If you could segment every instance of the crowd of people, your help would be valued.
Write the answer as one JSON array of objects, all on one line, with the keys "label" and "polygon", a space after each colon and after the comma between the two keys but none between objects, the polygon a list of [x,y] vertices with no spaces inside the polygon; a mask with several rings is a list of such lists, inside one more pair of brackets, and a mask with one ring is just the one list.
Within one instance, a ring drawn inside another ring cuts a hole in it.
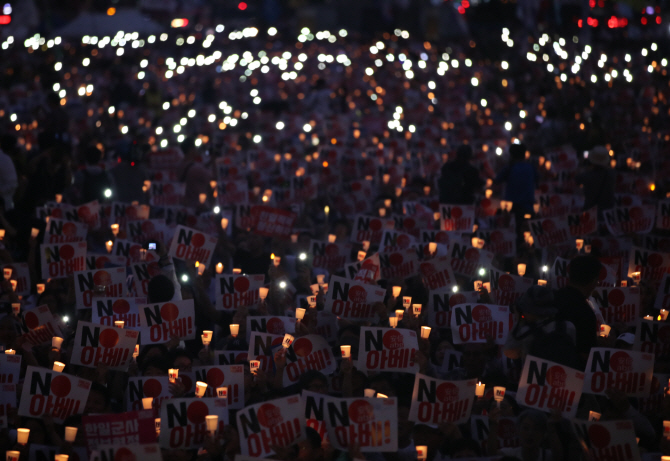
[{"label": "crowd of people", "polygon": [[[302,30],[298,39],[276,32],[211,26],[149,37],[122,31],[115,37],[84,37],[80,42],[35,36],[22,43],[4,40],[0,76],[0,229],[2,266],[0,344],[6,352],[0,364],[0,445],[24,461],[52,453],[109,459],[92,438],[95,414],[138,421],[141,397],[155,397],[149,407],[167,433],[164,407],[171,398],[198,402],[197,371],[243,369],[243,402],[226,410],[226,425],[214,435],[195,434],[197,443],[170,448],[173,441],[152,438],[164,460],[230,460],[250,452],[248,408],[282,399],[302,402],[300,437],[274,438],[262,456],[287,460],[519,459],[657,459],[670,452],[664,420],[670,420],[665,299],[670,263],[667,230],[669,88],[663,44],[645,43],[614,49],[606,43],[582,43],[578,37],[530,36],[505,29],[487,43],[463,42],[444,49],[398,30],[366,43],[346,33]],[[365,437],[335,438],[332,418],[304,413],[304,399],[321,394],[336,399],[389,397],[394,405],[392,449],[376,448]],[[120,368],[110,352],[86,363],[82,351],[90,323],[120,321],[139,346]],[[468,388],[467,414],[425,422],[417,417],[419,379],[433,380],[438,389]],[[26,395],[60,396],[58,389],[42,390],[47,371],[60,369],[90,391],[81,406],[65,418],[57,409],[33,405]],[[585,383],[574,402],[528,403],[533,364],[542,362],[566,375],[546,374],[552,387],[574,390],[571,372]],[[389,371],[372,370],[367,354],[378,330],[385,336],[379,353],[410,348],[410,361]],[[191,305],[192,330],[167,327],[167,336],[156,339],[143,306],[158,306],[166,325]],[[326,345],[333,362],[295,359],[300,338]],[[131,310],[115,311],[104,321],[94,301],[123,297],[141,320],[129,322]],[[147,376],[169,381],[169,392],[132,396],[131,388]],[[122,267],[120,290],[107,278],[82,290],[82,274]],[[596,391],[598,356],[617,357],[630,353],[606,375],[606,385]],[[82,241],[84,265],[54,263],[77,256]],[[271,337],[272,352],[258,353],[263,334]],[[468,340],[459,326],[482,328]],[[78,427],[77,437],[68,442],[65,427]],[[27,443],[19,441],[19,428],[31,429]],[[246,282],[224,291],[228,277]],[[616,444],[632,434],[634,446]],[[592,424],[583,434],[579,421]]]}]

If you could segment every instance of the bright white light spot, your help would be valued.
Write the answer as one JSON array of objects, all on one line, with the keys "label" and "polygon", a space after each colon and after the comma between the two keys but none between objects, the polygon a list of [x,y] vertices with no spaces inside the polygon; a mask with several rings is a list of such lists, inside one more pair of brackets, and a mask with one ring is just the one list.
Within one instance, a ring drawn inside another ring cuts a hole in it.
[{"label": "bright white light spot", "polygon": [[287,283],[285,281],[281,281],[279,284],[279,286],[281,289],[285,289],[287,287]]},{"label": "bright white light spot", "polygon": [[279,120],[276,124],[277,131],[278,130],[282,130],[285,126],[284,122],[280,121]]},{"label": "bright white light spot", "polygon": [[110,198],[112,196],[112,192],[111,189],[105,189],[104,194],[104,195],[106,198]]},{"label": "bright white light spot", "polygon": [[504,126],[507,131],[511,131],[512,127],[512,123],[508,121],[509,122],[506,122]]},{"label": "bright white light spot", "polygon": [[310,132],[312,129],[312,128],[310,124],[306,124],[303,126],[303,130],[306,132]]},{"label": "bright white light spot", "polygon": [[502,156],[503,151],[501,147],[497,147],[496,150],[496,155],[500,156],[501,154]]},{"label": "bright white light spot", "polygon": [[162,107],[164,111],[165,110],[168,110],[170,107],[170,103],[168,102],[164,102]]},{"label": "bright white light spot", "polygon": [[258,134],[253,136],[253,142],[257,144],[261,142],[262,141],[262,137]]},{"label": "bright white light spot", "polygon": [[459,288],[458,286],[453,286],[452,291],[453,292],[455,293],[458,292]]},{"label": "bright white light spot", "polygon": [[479,82],[479,81],[476,77],[472,77],[471,80],[472,87],[473,86],[478,86]]},{"label": "bright white light spot", "polygon": [[277,34],[277,29],[274,27],[272,27],[268,29],[268,35],[273,36]]}]

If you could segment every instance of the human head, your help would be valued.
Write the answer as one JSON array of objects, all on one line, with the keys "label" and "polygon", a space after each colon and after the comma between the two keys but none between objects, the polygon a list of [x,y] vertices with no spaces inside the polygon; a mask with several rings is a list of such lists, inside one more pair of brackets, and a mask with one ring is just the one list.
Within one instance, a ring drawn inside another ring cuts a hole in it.
[{"label": "human head", "polygon": [[571,285],[581,289],[586,293],[590,294],[597,285],[597,284],[602,266],[601,262],[594,256],[590,255],[580,255],[569,262],[568,270],[569,281]]},{"label": "human head", "polygon": [[473,152],[472,147],[468,144],[462,144],[457,148],[456,155],[456,160],[460,162],[468,162],[472,158]]},{"label": "human head", "polygon": [[524,160],[527,149],[526,145],[522,143],[514,144],[510,145],[509,150],[510,155],[511,159],[515,161],[519,161]]},{"label": "human head", "polygon": [[309,370],[301,375],[300,380],[301,389],[309,391],[323,394],[327,394],[328,390],[328,380],[324,374],[316,370]]},{"label": "human head", "polygon": [[97,165],[102,159],[102,152],[95,146],[90,146],[85,149],[84,154],[85,160],[87,165]]},{"label": "human head", "polygon": [[297,460],[302,461],[313,461],[322,459],[323,455],[323,451],[321,447],[322,441],[321,437],[317,431],[310,427],[305,427],[305,438],[298,444],[299,452]]},{"label": "human head", "polygon": [[479,443],[471,439],[466,438],[462,438],[451,442],[450,453],[451,459],[466,458],[480,456],[482,455],[481,450]]},{"label": "human head", "polygon": [[610,163],[610,158],[608,150],[603,146],[596,146],[588,152],[588,160],[592,165],[602,167],[608,167]]},{"label": "human head", "polygon": [[538,410],[532,409],[524,410],[519,416],[518,421],[518,431],[520,442],[522,447],[535,446],[540,446],[547,433],[548,421],[546,414]]},{"label": "human head", "polygon": [[90,389],[84,412],[86,414],[90,414],[103,413],[107,412],[110,402],[110,394],[108,389],[104,386],[96,382],[93,382]]},{"label": "human head", "polygon": [[525,319],[530,321],[541,318],[553,317],[557,312],[554,295],[552,290],[546,286],[534,285],[525,292],[516,302],[516,306],[520,313]]},{"label": "human head", "polygon": [[166,276],[162,274],[158,274],[151,279],[148,284],[147,293],[148,302],[153,303],[159,303],[171,301],[175,294],[175,288],[173,282]]}]

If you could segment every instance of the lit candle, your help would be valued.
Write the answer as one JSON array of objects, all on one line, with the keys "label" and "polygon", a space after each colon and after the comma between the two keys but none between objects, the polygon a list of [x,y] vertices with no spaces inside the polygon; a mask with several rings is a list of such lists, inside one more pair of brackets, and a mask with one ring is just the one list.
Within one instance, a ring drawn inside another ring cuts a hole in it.
[{"label": "lit candle", "polygon": [[242,272],[240,268],[234,268],[233,267],[232,272],[234,275],[238,275]]},{"label": "lit candle", "polygon": [[60,337],[56,336],[55,336],[53,337],[52,338],[52,349],[59,351],[61,349],[61,345],[64,339]]},{"label": "lit candle", "polygon": [[545,286],[547,285],[547,281],[542,279],[538,279],[537,284],[539,286]]},{"label": "lit candle", "polygon": [[478,291],[477,292],[481,290],[483,283],[483,281],[479,280],[475,280],[474,283],[474,291]]},{"label": "lit candle", "polygon": [[328,242],[331,243],[335,243],[337,236],[334,234],[329,234],[328,237]]},{"label": "lit candle", "polygon": [[5,280],[9,280],[11,277],[13,271],[12,268],[3,268],[3,275]]},{"label": "lit candle", "polygon": [[590,254],[591,252],[591,245],[585,245],[584,247],[584,251],[586,254]]},{"label": "lit candle", "polygon": [[36,238],[39,234],[39,229],[35,228],[32,228],[31,231],[31,238]]},{"label": "lit candle", "polygon": [[158,436],[160,434],[161,424],[161,419],[159,418],[155,418],[155,429]]},{"label": "lit candle", "polygon": [[65,367],[65,364],[61,362],[57,361],[55,361],[53,365],[53,371],[58,372],[62,372]]},{"label": "lit candle", "polygon": [[430,335],[431,329],[431,327],[423,326],[421,328],[421,338],[424,339],[428,339]]},{"label": "lit candle", "polygon": [[368,240],[361,242],[362,248],[366,253],[369,250],[370,246],[370,241],[366,241]]},{"label": "lit candle", "polygon": [[277,256],[275,256],[273,260],[274,266],[277,267],[280,265],[281,261],[281,257]]},{"label": "lit candle", "polygon": [[200,193],[199,196],[199,202],[200,204],[204,204],[207,198],[207,195],[204,193]]},{"label": "lit candle", "polygon": [[620,286],[623,287],[627,287],[627,280],[621,280],[620,282]]},{"label": "lit candle", "polygon": [[57,454],[55,455],[54,456],[54,461],[68,461],[69,457],[69,455],[61,454]]},{"label": "lit candle", "polygon": [[411,303],[412,297],[406,296],[404,297],[403,298],[403,306],[404,310],[408,309],[410,307]]},{"label": "lit candle", "polygon": [[29,433],[30,435],[30,429],[24,428],[18,428],[17,431],[17,443],[24,445],[28,443]]},{"label": "lit candle", "polygon": [[213,190],[214,189],[217,187],[217,182],[215,180],[211,180],[210,182],[210,186]]},{"label": "lit candle", "polygon": [[368,389],[364,389],[364,397],[368,398],[372,398],[375,396],[376,392],[374,389],[366,388]]},{"label": "lit candle", "polygon": [[389,323],[392,328],[396,328],[398,323],[398,318],[396,317],[389,317]]},{"label": "lit candle", "polygon": [[650,315],[646,315],[645,317],[644,315],[644,320],[646,320],[653,321],[653,317]]},{"label": "lit candle", "polygon": [[231,324],[230,327],[231,336],[235,338],[238,334],[239,332],[239,324]]},{"label": "lit candle", "polygon": [[315,308],[316,306],[316,296],[314,295],[307,297],[307,301],[310,308]]},{"label": "lit candle", "polygon": [[599,421],[601,417],[601,414],[597,412],[593,411],[589,411],[588,421]]},{"label": "lit candle", "polygon": [[267,297],[269,290],[269,288],[267,287],[260,287],[259,290],[259,296],[261,300],[265,300]]},{"label": "lit candle", "polygon": [[581,251],[584,245],[584,240],[582,239],[576,239],[575,241],[576,245],[576,249],[579,251]]},{"label": "lit candle", "polygon": [[404,314],[404,310],[395,310],[396,317],[398,320],[398,321],[402,320]]},{"label": "lit candle", "polygon": [[258,360],[250,360],[250,369],[251,373],[255,375],[257,371],[260,367],[260,361]]},{"label": "lit candle", "polygon": [[506,390],[506,388],[501,386],[495,386],[494,389],[494,400],[499,404],[504,398]]},{"label": "lit candle", "polygon": [[437,248],[437,243],[435,242],[429,242],[428,245],[429,254],[433,255],[436,252]]},{"label": "lit candle", "polygon": [[349,345],[342,345],[344,346],[340,346],[342,359],[343,358],[346,359],[351,357],[351,346]]},{"label": "lit candle", "polygon": [[303,308],[297,308],[296,311],[296,319],[299,321],[303,319],[305,314],[305,309]]},{"label": "lit candle", "polygon": [[218,423],[218,415],[207,415],[206,417],[205,415],[207,429],[213,437],[215,435]]},{"label": "lit candle", "polygon": [[133,354],[133,358],[136,359],[139,355],[139,344],[136,344],[135,347]]},{"label": "lit candle", "polygon": [[118,235],[119,231],[119,224],[112,224],[111,226],[111,230],[113,234],[116,237]]},{"label": "lit candle", "polygon": [[196,384],[196,389],[195,393],[196,397],[201,398],[204,396],[207,388],[207,384],[205,382],[197,381]]},{"label": "lit candle", "polygon": [[324,207],[325,221],[328,222],[329,214],[330,210],[329,206],[325,205],[327,206]]},{"label": "lit candle", "polygon": [[15,355],[16,351],[12,349],[9,349],[5,351],[5,354],[10,355]]},{"label": "lit candle", "polygon": [[17,280],[12,279],[9,281],[12,288],[12,291],[16,291],[17,286],[18,282]]},{"label": "lit candle", "polygon": [[228,218],[222,218],[221,221],[221,226],[223,231],[225,232],[227,229],[229,221]]},{"label": "lit candle", "polygon": [[202,336],[201,334],[201,339],[203,346],[208,347],[211,341],[211,340],[207,338],[207,336],[203,334]]},{"label": "lit candle", "polygon": [[380,217],[385,217],[386,215],[386,209],[384,208],[379,208],[378,211]]},{"label": "lit candle", "polygon": [[284,338],[282,342],[282,346],[286,349],[288,349],[291,345],[293,343],[294,337],[288,333],[284,335]]},{"label": "lit candle", "polygon": [[45,290],[45,284],[41,283],[40,283],[36,285],[36,291],[38,295],[43,293]]},{"label": "lit candle", "polygon": [[144,411],[145,410],[149,410],[152,408],[153,402],[153,397],[144,397],[146,398],[142,398],[142,403]]},{"label": "lit candle", "polygon": [[19,461],[20,453],[20,451],[13,450],[9,450],[7,451],[6,452],[6,461]]},{"label": "lit candle", "polygon": [[522,263],[519,263],[517,266],[517,271],[519,276],[524,276],[526,271],[526,264]]},{"label": "lit candle", "polygon": [[172,383],[176,383],[177,379],[178,379],[179,369],[170,369],[168,370],[169,382]]},{"label": "lit candle", "polygon": [[611,326],[605,324],[601,324],[600,329],[600,333],[598,334],[602,337],[608,337],[611,329]]},{"label": "lit candle", "polygon": [[476,384],[476,397],[481,398],[484,396],[485,390],[485,384],[483,384],[480,382]]},{"label": "lit candle", "polygon": [[421,304],[412,304],[412,309],[413,313],[415,316],[419,316],[421,314],[422,306]]},{"label": "lit candle", "polygon": [[392,200],[390,199],[385,199],[384,201],[384,205],[386,208],[390,208],[392,204]]},{"label": "lit candle", "polygon": [[55,199],[56,203],[61,203],[62,201],[62,196],[63,198],[62,194],[55,194]]},{"label": "lit candle", "polygon": [[217,396],[219,398],[226,399],[227,397],[228,392],[228,388],[224,386],[225,387],[220,387],[216,388]]},{"label": "lit candle", "polygon": [[427,446],[415,446],[415,448],[417,456],[417,461],[426,461],[427,459],[428,449],[427,451]]},{"label": "lit candle", "polygon": [[666,321],[669,313],[669,311],[664,309],[661,309],[660,312],[660,314],[662,321]]},{"label": "lit candle", "polygon": [[216,266],[216,273],[218,274],[222,274],[224,267],[222,263],[220,261]]},{"label": "lit candle", "polygon": [[111,253],[114,245],[113,241],[109,240],[110,241],[107,241],[105,245],[108,253]]},{"label": "lit candle", "polygon": [[491,289],[491,285],[490,282],[486,282],[482,284],[482,286],[486,291],[490,293]]},{"label": "lit candle", "polygon": [[66,427],[65,428],[65,441],[72,443],[75,441],[76,436],[78,429],[79,428],[75,427],[68,426]]},{"label": "lit candle", "polygon": [[358,251],[357,258],[358,261],[362,261],[364,260],[366,256],[366,252],[364,251]]},{"label": "lit candle", "polygon": [[124,328],[125,322],[122,320],[118,320],[120,321],[114,321],[115,327],[120,328]]},{"label": "lit candle", "polygon": [[11,303],[12,311],[15,316],[18,316],[20,312],[21,308],[21,304],[19,303]]},{"label": "lit candle", "polygon": [[379,398],[384,398],[384,399],[388,398],[388,396],[384,394],[378,393],[377,393],[376,397]]},{"label": "lit candle", "polygon": [[203,335],[208,341],[212,341],[211,340],[213,336],[213,331],[209,330],[205,330],[203,331]]},{"label": "lit candle", "polygon": [[401,286],[393,286],[392,288],[392,292],[393,298],[398,298],[401,292],[402,288]]}]

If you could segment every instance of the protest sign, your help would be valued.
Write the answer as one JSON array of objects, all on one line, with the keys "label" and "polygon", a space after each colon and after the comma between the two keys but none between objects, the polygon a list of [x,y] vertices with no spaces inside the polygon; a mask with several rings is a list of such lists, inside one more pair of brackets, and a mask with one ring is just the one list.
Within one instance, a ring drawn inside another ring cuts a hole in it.
[{"label": "protest sign", "polygon": [[303,390],[301,396],[305,410],[304,417],[306,421],[306,427],[309,427],[318,432],[322,440],[327,436],[327,428],[325,410],[326,403],[329,399],[329,396],[325,394],[313,392],[307,390]]},{"label": "protest sign", "polygon": [[111,204],[103,206],[103,211],[108,220],[108,224],[119,224],[120,229],[124,229],[127,222],[132,221],[149,219],[150,208],[148,205],[132,204],[117,202],[112,202]]},{"label": "protest sign", "polygon": [[621,236],[627,234],[645,234],[651,232],[654,226],[656,211],[654,205],[640,205],[642,206],[618,207],[607,210],[603,210],[603,215],[605,223],[610,233],[615,236]]},{"label": "protest sign", "polygon": [[283,334],[279,335],[257,332],[252,332],[249,342],[248,360],[260,360],[260,369],[264,371],[271,371],[274,364],[274,356],[275,350],[281,346],[284,336]]},{"label": "protest sign", "polygon": [[439,210],[440,214],[440,230],[449,231],[459,231],[472,232],[475,218],[475,205],[454,205],[440,204]]},{"label": "protest sign", "polygon": [[554,261],[554,262],[550,269],[549,274],[548,284],[551,288],[556,289],[562,288],[568,285],[569,277],[568,272],[568,268],[570,260],[558,257]]},{"label": "protest sign", "polygon": [[86,265],[85,270],[103,269],[117,267],[126,267],[127,263],[127,258],[120,256],[116,256],[108,254],[93,254],[87,252],[85,260],[86,260]]},{"label": "protest sign", "polygon": [[205,438],[209,436],[206,421],[206,415],[218,415],[217,433],[222,435],[224,427],[228,424],[228,409],[226,399],[212,398],[182,398],[180,399],[168,399],[162,402],[161,409],[161,427],[159,439],[159,445],[163,448],[172,450],[197,448],[201,447]]},{"label": "protest sign", "polygon": [[567,221],[571,237],[576,238],[582,237],[596,232],[598,227],[597,216],[598,218],[597,206],[585,211],[566,215]]},{"label": "protest sign", "polygon": [[[147,461],[162,461],[163,457],[159,445],[155,443],[140,444],[134,443],[129,444],[122,444],[100,445],[91,453],[90,461],[132,461],[136,460]],[[154,429],[153,436],[154,443],[156,438]]]},{"label": "protest sign", "polygon": [[664,274],[661,280],[660,286],[657,291],[655,301],[654,308],[658,310],[663,309],[670,310],[670,274]]},{"label": "protest sign", "polygon": [[391,229],[385,229],[382,235],[382,238],[379,247],[380,251],[389,252],[408,249],[412,247],[416,244],[416,240],[414,236],[408,233],[398,231]]},{"label": "protest sign", "polygon": [[427,261],[420,262],[419,271],[422,277],[424,285],[431,291],[436,291],[446,289],[450,289],[457,283],[449,256],[440,256]]},{"label": "protest sign", "polygon": [[[167,270],[160,267],[157,260],[149,262],[145,261],[137,262],[133,262],[130,266],[132,271],[134,288],[137,296],[148,296],[148,286],[150,279],[162,273]],[[174,266],[169,269],[174,273]],[[168,276],[170,279],[174,278],[174,276]]]},{"label": "protest sign", "polygon": [[596,421],[573,420],[572,424],[576,435],[583,443],[590,457],[593,461],[609,461],[613,460],[622,461],[640,461],[640,454],[636,439],[636,434],[632,420]]},{"label": "protest sign", "polygon": [[444,423],[463,424],[469,420],[475,396],[476,379],[460,381],[445,381],[418,373],[415,378],[411,405],[408,420],[413,421],[417,424],[438,424]]},{"label": "protest sign", "polygon": [[610,388],[618,389],[631,397],[644,397],[649,395],[654,363],[654,355],[648,353],[596,347],[591,349],[585,371],[583,393],[605,395],[605,391]]},{"label": "protest sign", "polygon": [[255,205],[251,207],[251,215],[253,224],[254,232],[259,235],[273,237],[285,237],[289,236],[293,228],[293,224],[297,218],[297,214],[289,211],[264,205]]},{"label": "protest sign", "polygon": [[141,377],[134,377],[130,376],[128,380],[126,391],[126,403],[128,411],[143,410],[142,398],[153,397],[152,406],[153,409],[159,409],[163,400],[173,398],[169,390],[169,376]]},{"label": "protest sign", "polygon": [[493,253],[507,257],[516,257],[516,232],[512,229],[504,229],[486,230],[478,229],[476,234],[478,238],[483,239],[485,243],[484,249]]},{"label": "protest sign", "polygon": [[21,398],[18,409],[18,415],[34,418],[38,418],[45,415],[50,415],[57,424],[61,424],[70,416],[83,413],[91,386],[91,382],[77,377],[43,368],[28,366],[25,377]]},{"label": "protest sign", "polygon": [[11,269],[12,273],[10,279],[16,281],[16,287],[13,292],[20,296],[26,296],[30,295],[32,286],[31,285],[30,269],[28,263],[22,262],[17,263],[1,264],[0,268],[5,269]]},{"label": "protest sign", "polygon": [[324,303],[324,311],[345,319],[361,321],[368,321],[373,320],[376,314],[372,306],[377,302],[384,302],[385,291],[377,286],[346,279],[338,276],[332,276],[329,282],[328,291],[325,296]]},{"label": "protest sign", "polygon": [[332,398],[326,402],[326,416],[329,440],[334,448],[347,451],[350,446],[358,446],[361,452],[397,452],[397,398],[346,398],[342,399]]},{"label": "protest sign", "polygon": [[20,355],[12,354],[4,354],[0,354],[0,384],[18,384],[21,366],[22,357]]},{"label": "protest sign", "polygon": [[[515,448],[520,446],[520,442],[518,433],[517,422],[517,417],[500,417],[498,421],[496,434],[498,441],[498,447],[503,448]],[[471,433],[472,438],[484,445],[490,436],[489,420],[488,416],[472,415],[470,423]]]},{"label": "protest sign", "polygon": [[310,245],[310,253],[312,257],[312,267],[325,269],[332,273],[341,270],[350,257],[353,246],[349,243],[332,243],[316,240],[311,240]]},{"label": "protest sign", "polygon": [[183,340],[195,339],[196,329],[194,323],[195,314],[194,307],[194,303],[191,298],[190,300],[176,301],[144,305],[139,307],[140,325],[141,336],[140,344],[158,344],[167,342],[173,337]]},{"label": "protest sign", "polygon": [[661,230],[670,230],[670,200],[660,200],[657,205],[656,210],[655,228]]},{"label": "protest sign", "polygon": [[57,278],[64,278],[77,272],[85,270],[85,259],[87,247],[86,242],[75,242],[71,243],[51,244],[44,244],[40,245],[41,266],[41,273],[42,279]]},{"label": "protest sign", "polygon": [[186,261],[199,262],[210,268],[211,259],[217,243],[217,238],[212,236],[206,235],[197,230],[181,225],[176,227],[168,253],[169,256]]},{"label": "protest sign", "polygon": [[[30,442],[28,445],[28,453],[27,458],[31,461],[52,461],[56,459],[55,456],[62,452],[62,446],[46,445]],[[84,461],[89,460],[87,448],[84,446],[71,446],[70,449],[69,461]]]},{"label": "protest sign", "polygon": [[664,253],[648,250],[638,247],[632,246],[629,257],[628,276],[632,278],[634,272],[639,272],[640,280],[647,281],[655,285],[658,285],[666,273],[670,273],[670,253]]},{"label": "protest sign", "polygon": [[494,255],[493,253],[482,249],[477,249],[466,243],[453,242],[450,251],[451,263],[453,271],[456,275],[460,275],[469,278],[478,278],[480,269],[488,269],[491,265]]},{"label": "protest sign", "polygon": [[68,221],[60,219],[54,217],[50,217],[47,224],[43,241],[45,243],[61,243],[85,241],[87,236],[88,228],[85,224],[77,222]]},{"label": "protest sign", "polygon": [[77,309],[92,308],[94,294],[98,291],[98,295],[113,298],[123,297],[125,295],[126,267],[116,267],[118,268],[103,269],[87,271],[79,271],[74,273],[75,285],[75,297]]},{"label": "protest sign", "polygon": [[537,202],[539,205],[538,215],[544,218],[564,216],[572,211],[573,197],[572,195],[564,194],[538,194],[537,198]]},{"label": "protest sign", "polygon": [[297,443],[304,435],[305,427],[303,402],[300,396],[294,395],[245,407],[237,413],[237,427],[239,432],[241,453],[248,456],[264,457],[274,454],[273,447],[285,448]]},{"label": "protest sign", "polygon": [[153,411],[147,410],[131,411],[123,413],[96,414],[83,416],[82,425],[89,450],[98,450],[101,445],[114,445],[118,447],[133,444],[150,444],[156,441],[155,423]]},{"label": "protest sign", "polygon": [[244,391],[244,369],[243,365],[220,365],[218,366],[207,366],[193,367],[192,371],[196,381],[205,382],[208,386],[205,393],[205,397],[217,397],[217,388],[224,387],[228,388],[227,399],[228,409],[243,409],[245,400]]},{"label": "protest sign", "polygon": [[365,283],[372,284],[381,279],[380,262],[378,252],[361,261],[358,261],[344,266],[345,279],[346,278],[353,280],[357,280]]},{"label": "protest sign", "polygon": [[335,371],[337,365],[330,346],[322,336],[310,334],[296,339],[286,351],[286,365],[283,375],[283,386],[287,387],[300,381],[300,377],[308,370],[314,370],[319,371],[325,375],[329,375]]},{"label": "protest sign", "polygon": [[222,351],[214,351],[215,357],[215,364],[222,365],[234,365],[243,364],[248,362],[248,351],[246,350],[242,351],[238,350],[226,350]]},{"label": "protest sign", "polygon": [[492,298],[497,304],[509,306],[525,293],[529,289],[533,286],[533,279],[527,278],[520,276],[506,273],[495,268],[491,268],[489,272],[491,287],[491,294]]},{"label": "protest sign", "polygon": [[261,274],[254,275],[240,274],[233,275],[227,274],[221,274],[216,276],[215,293],[215,306],[217,310],[233,311],[242,306],[252,306],[256,304],[260,301],[259,289],[264,285],[265,275]]},{"label": "protest sign", "polygon": [[489,337],[493,339],[495,343],[501,345],[505,344],[509,328],[509,308],[505,306],[482,304],[459,304],[452,308],[453,312],[451,326],[454,344],[475,343],[485,343]]},{"label": "protest sign", "polygon": [[114,244],[112,250],[111,255],[115,257],[121,257],[126,258],[126,266],[132,263],[136,263],[157,261],[158,257],[154,251],[143,251],[143,248],[141,244],[127,240],[118,238],[114,240]]},{"label": "protest sign", "polygon": [[135,329],[139,329],[140,325],[139,311],[138,306],[146,304],[146,297],[140,298],[93,298],[92,315],[92,322],[98,324],[109,326],[115,326],[114,321],[124,321],[124,328]]},{"label": "protest sign", "polygon": [[456,304],[471,303],[476,303],[479,298],[479,293],[474,291],[454,293],[451,288],[442,288],[435,291],[431,290],[428,297],[428,302],[426,307],[428,314],[428,324],[437,328],[444,329],[448,329],[451,327],[452,309]]},{"label": "protest sign", "polygon": [[598,287],[592,292],[592,296],[603,315],[604,323],[608,325],[612,325],[616,323],[622,323],[628,326],[635,326],[639,316],[640,302],[640,289],[637,287],[626,287],[628,288],[616,287],[604,288]]},{"label": "protest sign", "polygon": [[16,410],[17,396],[17,384],[0,384],[0,430],[8,428],[10,417]]},{"label": "protest sign", "polygon": [[166,225],[165,219],[148,219],[140,221],[128,221],[125,226],[127,239],[137,243],[144,244],[151,241],[164,242],[169,241],[169,234]]},{"label": "protest sign", "polygon": [[132,360],[132,356],[138,339],[139,331],[96,324],[79,320],[77,324],[77,329],[70,363],[95,368],[99,365],[105,365],[109,370],[127,371]]},{"label": "protest sign", "polygon": [[295,329],[296,319],[291,317],[277,316],[247,316],[247,328],[246,332],[247,338],[248,341],[253,332],[259,332],[282,336],[287,333],[291,334],[295,333]]},{"label": "protest sign", "polygon": [[442,363],[440,368],[441,372],[446,373],[452,371],[457,368],[463,368],[463,353],[452,349],[449,349],[445,351]]},{"label": "protest sign", "polygon": [[538,248],[545,248],[570,243],[572,239],[566,218],[562,215],[561,217],[545,218],[528,221],[531,234],[534,240],[534,245]]},{"label": "protest sign", "polygon": [[386,229],[393,229],[395,225],[394,219],[365,216],[363,215],[357,215],[354,220],[350,237],[351,242],[361,243],[365,241],[369,241],[371,245],[378,245],[381,243],[382,235]]},{"label": "protest sign", "polygon": [[670,324],[663,321],[659,321],[643,319],[637,319],[638,323],[635,333],[635,338],[633,350],[651,354],[658,360],[665,361],[670,359]]},{"label": "protest sign", "polygon": [[185,184],[177,182],[158,181],[154,180],[151,184],[149,191],[150,195],[149,202],[150,206],[163,206],[178,205],[182,202],[186,189]]},{"label": "protest sign", "polygon": [[25,327],[28,331],[21,336],[29,343],[33,345],[38,345],[47,343],[51,343],[52,338],[55,336],[63,337],[58,322],[53,316],[47,304],[32,309],[24,311],[23,319]]},{"label": "protest sign", "polygon": [[525,360],[516,397],[518,403],[527,407],[547,412],[558,408],[564,418],[571,419],[576,416],[577,408],[581,396],[584,379],[584,373],[580,371],[546,360],[528,355]]},{"label": "protest sign", "polygon": [[381,253],[378,254],[380,264],[381,278],[387,280],[405,279],[416,274],[419,266],[419,262],[416,250],[412,248],[408,249]]},{"label": "protest sign", "polygon": [[358,363],[358,369],[368,371],[390,371],[414,373],[418,371],[419,367],[415,360],[416,353],[419,349],[416,332],[412,330],[397,328],[362,327],[360,333]]}]

